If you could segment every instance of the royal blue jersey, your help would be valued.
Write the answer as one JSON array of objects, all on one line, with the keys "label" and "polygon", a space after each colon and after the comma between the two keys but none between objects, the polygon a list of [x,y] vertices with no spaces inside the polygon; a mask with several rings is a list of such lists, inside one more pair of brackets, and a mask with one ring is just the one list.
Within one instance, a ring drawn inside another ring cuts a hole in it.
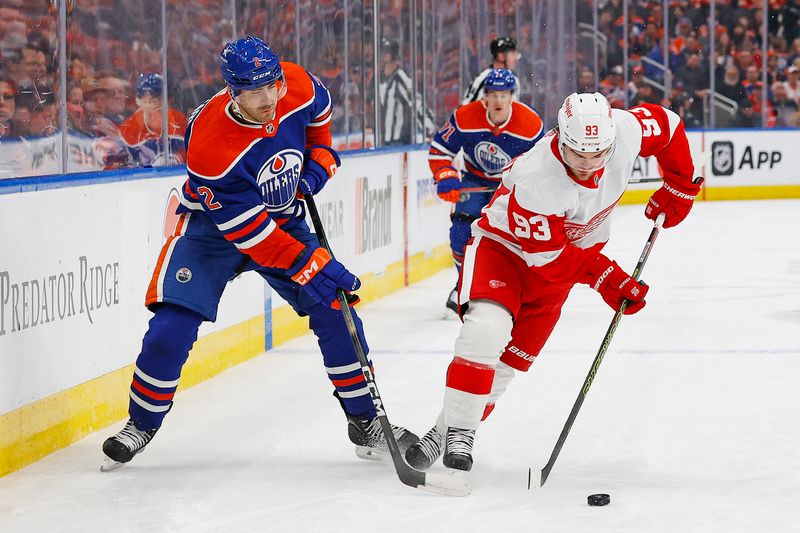
[{"label": "royal blue jersey", "polygon": [[331,136],[329,127],[332,106],[330,94],[320,80],[296,64],[283,62],[286,93],[279,97],[274,120],[265,124],[246,124],[234,116],[231,99],[227,90],[220,91],[191,115],[186,134],[188,179],[185,184],[178,213],[200,211],[208,215],[225,238],[261,265],[288,268],[304,247],[278,227],[303,214],[296,195],[306,147],[317,144],[331,145]]},{"label": "royal blue jersey", "polygon": [[500,181],[504,167],[514,158],[533,147],[536,142],[543,136],[543,122],[537,113],[527,105],[517,102],[512,102],[511,114],[504,124],[496,126],[489,120],[488,111],[480,100],[458,108],[434,137],[429,152],[429,164],[434,175],[442,167],[451,165],[459,150],[463,150],[466,170],[480,178]]}]

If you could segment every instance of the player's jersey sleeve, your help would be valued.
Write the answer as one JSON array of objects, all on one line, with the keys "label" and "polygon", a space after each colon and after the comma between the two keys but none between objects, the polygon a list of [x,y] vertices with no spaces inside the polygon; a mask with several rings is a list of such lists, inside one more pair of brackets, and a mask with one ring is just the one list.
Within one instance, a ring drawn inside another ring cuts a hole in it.
[{"label": "player's jersey sleeve", "polygon": [[441,168],[445,166],[451,166],[455,157],[461,148],[463,142],[455,119],[455,115],[451,115],[450,117],[434,136],[429,151],[428,160],[431,170],[434,174]]},{"label": "player's jersey sleeve", "polygon": [[330,93],[321,80],[313,74],[307,73],[311,80],[312,87],[314,92],[311,108],[311,120],[309,124],[306,128],[306,145],[307,147],[319,144],[330,146],[332,143],[332,138],[330,130],[330,126],[332,115],[332,99]]},{"label": "player's jersey sleeve", "polygon": [[669,183],[682,185],[691,189],[696,186],[692,184],[694,169],[688,142],[685,132],[684,125],[679,116],[672,111],[656,104],[644,104],[628,110],[641,126],[642,141],[639,155],[644,157],[655,156],[664,174],[664,180]]},{"label": "player's jersey sleeve", "polygon": [[241,252],[249,256],[257,263],[266,267],[289,268],[304,250],[305,246],[282,230],[270,216],[253,179],[239,174],[237,165],[219,179],[209,179],[191,175],[184,185],[184,197],[195,199],[225,238]]}]

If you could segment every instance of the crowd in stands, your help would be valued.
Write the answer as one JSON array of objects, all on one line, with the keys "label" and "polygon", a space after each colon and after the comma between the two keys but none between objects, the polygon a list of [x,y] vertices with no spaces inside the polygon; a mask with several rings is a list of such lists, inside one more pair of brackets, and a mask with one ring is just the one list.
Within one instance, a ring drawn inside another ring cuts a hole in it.
[{"label": "crowd in stands", "polygon": [[[628,0],[628,82],[624,75],[624,6],[621,0],[600,1],[598,29],[606,38],[607,46],[601,62],[599,87],[615,107],[623,107],[626,97],[630,106],[640,102],[662,103],[680,114],[688,127],[800,127],[800,0],[716,0],[714,21],[710,21],[711,9],[710,0],[668,1],[668,48],[666,58],[672,80],[659,65],[665,64],[664,37],[664,5],[662,1]],[[579,86],[594,85],[594,74],[588,65],[579,72]],[[765,43],[763,1],[768,1],[768,29]],[[764,89],[766,92],[766,110],[762,114]],[[717,100],[713,125],[711,108]],[[762,75],[762,65],[766,65],[766,81]],[[584,57],[584,66],[593,62]],[[763,51],[764,43],[768,46],[766,56]],[[715,93],[725,98],[714,98]]]},{"label": "crowd in stands", "polygon": [[[353,148],[384,141],[373,138],[376,100],[380,99],[385,69],[373,67],[384,60],[384,50],[373,51],[373,17],[368,4],[351,3],[346,17],[343,2],[302,0],[281,7],[267,0],[236,0],[236,22],[228,2],[201,0],[190,3],[167,0],[167,58],[162,57],[161,13],[148,3],[107,0],[84,2],[45,0],[4,0],[0,8],[0,177],[62,171],[58,166],[23,169],[8,162],[10,140],[26,139],[12,155],[24,149],[34,161],[58,157],[64,130],[69,138],[67,171],[180,163],[184,153],[179,141],[191,111],[222,87],[218,72],[219,49],[236,34],[270,35],[270,43],[283,60],[298,61],[328,84],[336,104],[332,121],[333,134],[349,139],[338,148]],[[680,113],[689,127],[800,127],[800,0],[716,0],[716,24],[709,25],[710,0],[668,1],[669,43],[666,55],[670,76],[656,65],[664,63],[664,6],[662,0],[599,0],[598,31],[606,36],[597,79],[590,58],[578,59],[577,90],[601,90],[617,108],[642,102],[661,102]],[[408,82],[416,84],[417,100],[427,99],[425,114],[433,110],[434,125],[452,112],[471,73],[459,73],[460,12],[447,3],[440,5],[438,30],[431,26],[426,43],[418,43],[417,72]],[[411,4],[394,0],[380,4],[378,42],[387,38],[399,47],[401,67],[412,74]],[[487,58],[486,44],[467,39],[468,60],[481,67]],[[716,107],[716,124],[710,124],[711,64],[714,69],[714,91],[735,105]],[[520,34],[522,65],[531,72],[522,85],[535,93],[536,77],[524,45],[528,41]],[[593,0],[575,0],[578,20],[593,22]],[[624,71],[623,7],[628,4],[628,77]],[[762,1],[769,1],[767,55],[763,57]],[[136,90],[141,80],[163,73],[164,63],[170,66],[168,79]],[[66,39],[59,37],[59,9],[67,10]],[[59,42],[66,40],[66,75],[62,78]],[[297,35],[297,17],[316,21],[302,27],[302,40]],[[515,10],[504,9],[502,16],[515,21]],[[767,95],[767,110],[762,114],[762,91]],[[66,109],[60,106],[65,77]],[[766,86],[761,78],[763,64],[767,68]],[[506,33],[530,31],[522,25]],[[429,137],[429,119],[425,119],[424,134]],[[715,45],[714,57],[710,58],[712,38]],[[345,56],[345,28],[349,35]]]}]

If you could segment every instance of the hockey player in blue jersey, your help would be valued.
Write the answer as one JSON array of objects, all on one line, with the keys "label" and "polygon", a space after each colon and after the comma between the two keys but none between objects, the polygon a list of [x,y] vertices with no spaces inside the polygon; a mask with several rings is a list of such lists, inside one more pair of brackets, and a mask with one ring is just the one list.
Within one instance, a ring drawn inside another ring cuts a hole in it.
[{"label": "hockey player in blue jersey", "polygon": [[[263,40],[248,36],[225,46],[221,55],[221,71],[227,87],[197,109],[190,118],[186,134],[188,178],[183,188],[177,228],[163,247],[147,291],[146,304],[154,313],[137,359],[129,395],[129,421],[122,431],[106,440],[102,448],[108,459],[102,469],[109,470],[128,462],[150,442],[172,406],[181,371],[202,321],[215,321],[218,304],[226,283],[243,271],[257,271],[301,316],[309,316],[311,329],[318,338],[325,369],[348,421],[348,435],[362,457],[380,456],[386,446],[368,388],[335,296],[337,288],[354,292],[361,282],[322,247],[305,222],[305,209],[297,193],[316,194],[334,174],[341,161],[331,146],[330,124],[332,104],[330,94],[320,80],[296,64],[280,61]],[[418,439],[404,428],[394,426],[394,434],[402,450]],[[361,320],[353,310],[359,336],[366,347]]]},{"label": "hockey player in blue jersey", "polygon": [[[444,200],[455,204],[451,215],[450,244],[456,268],[460,272],[465,247],[471,235],[470,225],[480,217],[481,210],[488,202],[501,181],[503,169],[514,158],[532,148],[543,135],[543,123],[540,117],[531,107],[513,100],[513,94],[517,87],[515,74],[509,69],[492,69],[486,77],[483,86],[485,93],[480,100],[459,107],[437,133],[432,141],[428,158],[438,195]],[[457,313],[457,285],[448,296],[446,306]],[[459,151],[463,151],[465,170],[460,175],[454,166],[454,160]]]}]

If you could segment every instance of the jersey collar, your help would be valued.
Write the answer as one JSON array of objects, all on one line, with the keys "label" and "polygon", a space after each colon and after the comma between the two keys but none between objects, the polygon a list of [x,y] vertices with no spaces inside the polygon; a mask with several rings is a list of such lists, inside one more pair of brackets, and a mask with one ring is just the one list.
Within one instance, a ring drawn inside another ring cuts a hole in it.
[{"label": "jersey collar", "polygon": [[276,107],[276,115],[272,121],[264,124],[255,123],[248,121],[233,111],[233,102],[231,99],[225,107],[225,114],[236,124],[241,127],[244,127],[253,130],[260,130],[261,136],[264,137],[273,137],[277,132],[279,122],[279,118]]},{"label": "jersey collar", "polygon": [[597,189],[599,186],[599,182],[603,175],[605,167],[602,168],[595,172],[589,179],[581,180],[576,177],[569,166],[565,164],[561,156],[558,146],[558,134],[555,134],[551,142],[551,149],[554,155],[564,168],[565,171],[570,178],[577,184],[585,188],[592,189]]}]

